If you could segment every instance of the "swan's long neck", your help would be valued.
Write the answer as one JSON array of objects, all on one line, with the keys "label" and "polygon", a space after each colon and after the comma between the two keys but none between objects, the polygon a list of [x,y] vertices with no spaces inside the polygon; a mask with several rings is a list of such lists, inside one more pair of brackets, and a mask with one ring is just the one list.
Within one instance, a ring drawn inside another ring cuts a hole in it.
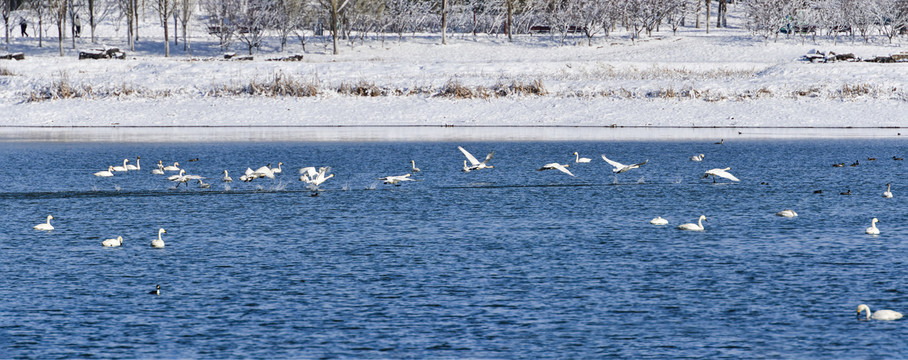
[{"label": "swan's long neck", "polygon": [[52,218],[53,217],[49,215],[47,218],[46,222],[49,226],[50,225],[50,221]]},{"label": "swan's long neck", "polygon": [[159,230],[158,236],[158,240],[162,241],[162,235],[164,232],[163,230]]},{"label": "swan's long neck", "polygon": [[141,158],[137,157],[136,165],[137,169],[138,169],[142,168],[140,166],[140,159]]},{"label": "swan's long neck", "polygon": [[703,226],[702,223],[703,217],[701,216],[698,220],[698,225],[701,230],[705,228]]},{"label": "swan's long neck", "polygon": [[575,162],[579,162],[579,153],[575,152]]},{"label": "swan's long neck", "polygon": [[127,167],[126,166],[128,162],[128,159],[124,159],[123,163],[123,167]]}]

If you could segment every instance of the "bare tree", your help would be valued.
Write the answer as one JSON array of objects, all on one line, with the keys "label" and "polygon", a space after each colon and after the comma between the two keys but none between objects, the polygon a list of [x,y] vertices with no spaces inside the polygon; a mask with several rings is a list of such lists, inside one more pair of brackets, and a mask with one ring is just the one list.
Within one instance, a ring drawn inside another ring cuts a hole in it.
[{"label": "bare tree", "polygon": [[173,14],[175,7],[176,7],[175,0],[154,0],[151,5],[158,15],[164,31],[164,37],[165,57],[169,57],[170,53],[169,40],[169,30],[168,23],[169,19]]},{"label": "bare tree", "polygon": [[188,32],[190,21],[192,20],[195,9],[197,7],[196,0],[177,0],[176,15],[180,23],[183,37],[184,51],[188,51],[190,56],[192,56],[191,45],[189,42]]}]

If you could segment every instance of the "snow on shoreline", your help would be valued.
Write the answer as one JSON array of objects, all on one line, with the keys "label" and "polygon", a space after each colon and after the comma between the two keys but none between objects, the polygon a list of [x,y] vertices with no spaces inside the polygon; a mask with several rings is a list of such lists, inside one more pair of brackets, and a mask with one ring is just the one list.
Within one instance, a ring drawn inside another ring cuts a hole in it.
[{"label": "snow on shoreline", "polygon": [[[415,37],[406,41],[347,46],[338,56],[311,50],[300,63],[264,61],[283,54],[259,54],[254,61],[189,61],[184,55],[167,58],[146,50],[128,55],[127,60],[74,60],[78,50],[67,49],[67,56],[57,56],[55,46],[34,47],[31,38],[17,39],[11,51],[25,51],[26,61],[0,61],[0,69],[13,74],[0,77],[0,140],[53,139],[96,141],[165,141],[180,138],[234,141],[249,139],[334,141],[351,140],[460,140],[464,139],[565,140],[710,138],[752,128],[781,129],[762,133],[770,137],[837,136],[895,137],[908,122],[908,64],[841,63],[815,64],[797,60],[813,48],[870,57],[904,51],[900,44],[803,44],[796,38],[767,43],[739,29],[724,29],[708,35],[692,28],[677,37],[662,36],[633,43],[614,38],[596,46],[563,46],[535,38],[509,43],[495,37],[453,37],[445,47],[432,37]],[[219,89],[242,89],[252,83],[266,83],[279,77],[319,89],[316,96],[211,95]],[[473,89],[490,89],[515,83],[543,85],[545,94],[493,96],[465,99],[437,95],[451,82]],[[32,101],[28,100],[61,83],[86,92],[81,98]],[[365,84],[387,90],[385,95],[370,97],[341,94],[336,90],[352,84]],[[305,131],[269,131],[280,127],[309,129]],[[81,38],[80,48],[92,47]],[[813,130],[788,132],[784,128]],[[211,39],[198,38],[195,45]]]}]

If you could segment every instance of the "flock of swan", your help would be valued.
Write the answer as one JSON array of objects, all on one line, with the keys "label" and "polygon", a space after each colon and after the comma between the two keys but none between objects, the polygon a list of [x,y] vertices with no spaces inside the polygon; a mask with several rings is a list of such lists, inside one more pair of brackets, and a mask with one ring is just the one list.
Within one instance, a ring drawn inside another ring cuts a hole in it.
[{"label": "flock of swan", "polygon": [[[181,168],[179,162],[166,166],[159,160],[156,168],[152,170],[153,174],[164,175],[168,172],[179,172],[165,178],[170,181],[176,183],[175,187],[196,180],[201,188],[207,188],[211,185],[204,182],[205,177],[187,174],[185,169]],[[333,177],[330,167],[309,167],[299,168],[299,181],[307,183],[310,189],[317,190],[320,185]],[[481,162],[462,146],[456,148],[465,156],[462,171],[467,172],[495,168],[490,164],[495,152],[489,152]],[[275,179],[275,174],[283,173],[282,162],[278,162],[278,166],[274,168],[269,164],[254,170],[247,168],[239,178],[240,181],[249,182],[261,178]],[[856,310],[859,316],[865,312],[867,320],[899,320],[903,314],[890,310],[879,310],[872,313],[867,305],[861,303]],[[116,173],[141,170],[140,157],[136,157],[136,165],[130,164],[130,159],[124,159],[122,165],[110,166],[105,170],[93,173],[98,177],[113,177]],[[387,184],[398,185],[403,182],[415,181],[411,173],[421,172],[414,160],[410,160],[410,172],[402,175],[386,176],[377,179]],[[647,164],[648,160],[626,165],[601,155],[601,159],[613,167],[612,172],[616,174],[624,173]],[[702,174],[701,179],[712,177],[715,183],[718,177],[737,182],[741,181],[729,172],[730,167],[709,169]],[[542,165],[537,171],[556,170],[572,177],[576,176],[567,168],[571,165],[554,162]],[[695,223],[685,223],[677,226],[677,229],[687,231],[706,231],[702,222],[707,221],[706,215],[701,215]],[[150,242],[151,247],[158,248],[166,247],[161,235],[166,233],[166,229],[160,228],[157,237]],[[122,235],[115,238],[102,240],[103,247],[118,247],[123,245]],[[48,215],[45,223],[35,224],[34,229],[42,231],[51,231],[55,229],[50,223],[54,216]],[[865,234],[878,235],[880,231],[876,224],[880,221],[876,218],[872,218],[870,227],[865,230]],[[799,216],[794,210],[786,209],[774,214],[778,216],[791,218]],[[575,164],[591,163],[592,159],[580,156],[579,152],[573,152]],[[670,221],[658,216],[649,221],[652,225],[661,226],[668,225]],[[705,155],[701,153],[690,156],[689,161],[700,162],[704,160]],[[227,170],[223,170],[222,182],[229,183],[233,181]],[[882,197],[893,198],[890,183]],[[158,287],[150,294],[160,294],[160,284]],[[833,164],[839,168],[845,165]],[[723,144],[724,140],[716,143]]]}]

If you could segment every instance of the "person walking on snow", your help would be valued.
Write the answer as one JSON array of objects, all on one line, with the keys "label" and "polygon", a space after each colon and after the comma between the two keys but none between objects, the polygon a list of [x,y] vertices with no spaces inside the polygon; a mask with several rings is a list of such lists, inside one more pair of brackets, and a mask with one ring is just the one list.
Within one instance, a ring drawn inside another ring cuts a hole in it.
[{"label": "person walking on snow", "polygon": [[20,22],[19,23],[22,37],[26,37],[30,36],[27,34],[27,22],[25,18],[20,18]]}]

